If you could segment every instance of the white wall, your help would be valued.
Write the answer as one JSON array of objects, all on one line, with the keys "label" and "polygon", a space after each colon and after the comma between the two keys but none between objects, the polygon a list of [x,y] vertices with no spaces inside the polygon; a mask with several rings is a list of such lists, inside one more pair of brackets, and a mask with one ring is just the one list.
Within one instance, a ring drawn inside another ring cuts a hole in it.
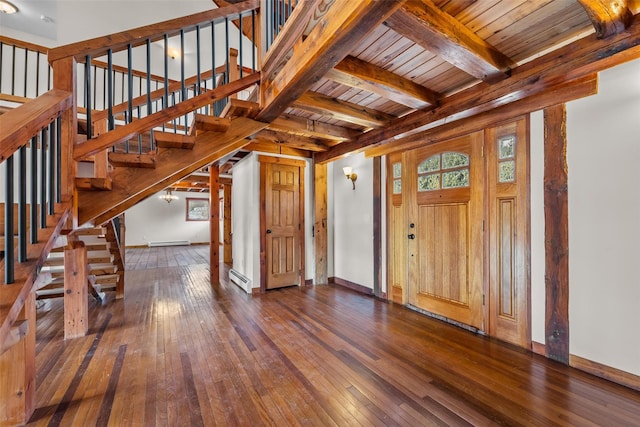
[{"label": "white wall", "polygon": [[208,194],[201,194],[181,192],[174,192],[180,199],[169,203],[157,197],[165,192],[163,191],[144,200],[125,212],[126,236],[126,246],[145,246],[150,241],[188,240],[192,243],[208,243],[210,239],[209,232],[209,221],[186,221],[186,197],[209,199]]},{"label": "white wall", "polygon": [[233,166],[232,204],[232,248],[233,268],[253,281],[252,286],[258,288],[260,284],[259,245],[259,167],[256,157],[250,154]]},{"label": "white wall", "polygon": [[[640,341],[637,330],[640,320],[640,277],[637,267],[640,256],[640,179],[638,173],[640,160],[640,59],[600,73],[598,95],[567,103],[567,148],[569,208],[569,317],[571,354],[640,376]],[[543,128],[542,113],[538,112],[531,115],[532,295],[532,337],[535,342],[545,343],[544,240],[544,227],[542,186],[543,172]]]},{"label": "white wall", "polygon": [[312,279],[315,273],[314,264],[314,241],[312,235],[312,229],[314,222],[312,203],[313,199],[312,183],[313,175],[310,159],[306,159],[289,156],[278,156],[267,153],[253,152],[234,165],[233,172],[232,201],[232,235],[233,269],[241,273],[251,279],[253,288],[260,288],[260,246],[259,235],[260,225],[259,221],[260,207],[259,202],[260,184],[258,156],[263,155],[278,157],[293,158],[306,161],[304,176],[305,186],[304,202],[305,218],[305,279]]},{"label": "white wall", "polygon": [[533,342],[545,344],[545,300],[546,296],[545,289],[545,232],[543,175],[544,171],[544,127],[542,110],[530,114],[530,202],[531,210],[530,214],[531,222],[531,332]]},{"label": "white wall", "polygon": [[598,95],[567,104],[567,119],[569,187],[569,211],[570,349],[572,354],[635,374],[640,376],[640,341],[638,333],[640,322],[640,275],[638,269],[640,255],[640,59],[601,73]]},{"label": "white wall", "polygon": [[[369,288],[373,289],[373,159],[367,158],[362,153],[334,161],[331,171],[333,182],[329,191],[332,195],[332,205],[333,219],[329,222],[330,232],[333,236],[333,276]],[[353,167],[353,171],[358,174],[355,191],[350,181],[346,179],[342,168],[347,165]]]}]

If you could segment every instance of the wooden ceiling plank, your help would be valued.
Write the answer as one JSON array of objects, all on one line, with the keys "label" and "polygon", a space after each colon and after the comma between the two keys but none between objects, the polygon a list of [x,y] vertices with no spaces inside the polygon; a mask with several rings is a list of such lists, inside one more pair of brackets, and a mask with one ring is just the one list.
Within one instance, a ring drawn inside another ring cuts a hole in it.
[{"label": "wooden ceiling plank", "polygon": [[298,135],[331,140],[342,142],[350,140],[356,137],[360,133],[354,130],[298,117],[284,115],[272,121],[267,127],[268,129],[281,131]]},{"label": "wooden ceiling plank", "polygon": [[263,110],[257,115],[258,120],[270,122],[282,114],[290,104],[307,91],[309,87],[350,53],[352,46],[401,6],[405,0],[393,1],[361,0],[336,0],[326,14],[301,44],[298,49],[294,49],[287,66],[281,70],[274,76],[265,75],[261,82]]},{"label": "wooden ceiling plank", "polygon": [[351,56],[347,56],[324,76],[339,83],[358,89],[367,91],[401,104],[413,108],[423,108],[429,105],[435,105],[439,96],[436,92],[378,66]]},{"label": "wooden ceiling plank", "polygon": [[318,153],[315,157],[316,162],[326,162],[353,152],[357,152],[371,145],[395,140],[433,128],[445,121],[455,121],[541,93],[559,82],[574,80],[637,58],[640,54],[640,15],[635,15],[632,25],[622,32],[601,40],[594,34],[583,38],[529,62],[512,70],[511,77],[493,85],[481,83],[441,100],[437,108],[420,110],[398,119],[384,128],[370,131],[351,141],[339,144],[326,152]]},{"label": "wooden ceiling plank", "polygon": [[633,14],[629,8],[626,0],[619,0],[615,1],[607,0],[577,0],[583,8],[584,8],[591,20],[599,38],[605,38],[625,30],[631,23],[633,19]]},{"label": "wooden ceiling plank", "polygon": [[368,108],[333,97],[328,96],[315,92],[306,92],[299,97],[293,104],[294,107],[317,113],[336,119],[366,127],[376,128],[384,126],[388,122],[394,119],[395,117],[382,112],[373,110]]},{"label": "wooden ceiling plank", "polygon": [[473,76],[486,82],[492,83],[507,78],[514,62],[484,40],[471,31],[450,15],[444,12],[430,0],[413,0],[408,2],[385,22],[389,27],[428,50],[436,53],[453,65]]}]

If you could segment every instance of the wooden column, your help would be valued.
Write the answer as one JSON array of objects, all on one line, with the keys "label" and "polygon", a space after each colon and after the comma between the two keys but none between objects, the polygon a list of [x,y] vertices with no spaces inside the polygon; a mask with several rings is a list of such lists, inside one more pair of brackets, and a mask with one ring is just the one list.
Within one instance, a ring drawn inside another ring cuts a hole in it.
[{"label": "wooden column", "polygon": [[381,157],[373,157],[373,291],[375,296],[380,298],[382,296],[381,292],[382,276],[382,204]]},{"label": "wooden column", "polygon": [[64,333],[65,339],[67,339],[85,336],[88,330],[88,290],[87,292],[88,280],[87,269],[88,263],[87,250],[83,241],[78,240],[70,242],[70,248],[64,250]]},{"label": "wooden column", "polygon": [[35,358],[36,326],[35,293],[31,292],[25,301],[22,312],[11,331],[17,342],[0,355],[0,426],[26,425],[34,410],[36,401],[35,386]]},{"label": "wooden column", "polygon": [[223,260],[225,264],[232,265],[232,252],[231,211],[232,201],[231,194],[232,184],[225,184],[223,187]]},{"label": "wooden column", "polygon": [[77,89],[76,64],[76,60],[72,57],[57,60],[52,64],[53,70],[53,84],[54,88],[68,91],[74,94],[72,108],[65,110],[61,117],[61,166],[62,174],[61,185],[62,199],[66,200],[73,197],[71,222],[73,228],[77,228],[78,216],[78,206],[75,183],[75,178],[77,175],[77,163],[73,158],[73,150],[76,143],[77,135],[77,101],[75,95]]},{"label": "wooden column", "polygon": [[315,212],[314,233],[315,255],[315,273],[314,284],[328,284],[328,265],[327,261],[328,255],[327,222],[327,166],[325,162],[324,164],[314,164],[314,170],[315,178],[314,182],[315,190],[315,201],[314,206]]},{"label": "wooden column", "polygon": [[209,182],[210,186],[210,279],[211,283],[219,283],[220,279],[220,272],[219,249],[220,240],[219,235],[219,201],[218,197],[219,191],[219,168],[216,164],[209,167],[210,174],[210,178]]},{"label": "wooden column", "polygon": [[545,223],[545,264],[546,312],[546,338],[545,349],[547,357],[568,364],[569,360],[569,306],[568,219],[568,183],[566,159],[566,106],[562,104],[544,109],[544,201]]},{"label": "wooden column", "polygon": [[[229,57],[229,82],[237,81],[240,77],[240,74],[238,66],[238,53],[239,55],[238,49],[230,48]],[[229,97],[232,99],[238,99],[238,93],[236,92]]]}]

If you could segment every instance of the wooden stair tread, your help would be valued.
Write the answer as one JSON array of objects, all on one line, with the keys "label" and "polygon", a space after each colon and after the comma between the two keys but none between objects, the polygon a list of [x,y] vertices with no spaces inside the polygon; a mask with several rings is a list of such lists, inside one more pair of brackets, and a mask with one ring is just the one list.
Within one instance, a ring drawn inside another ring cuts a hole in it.
[{"label": "wooden stair tread", "polygon": [[195,142],[195,136],[175,133],[165,132],[155,132],[154,137],[157,147],[162,148],[170,148],[189,149],[193,149]]},{"label": "wooden stair tread", "polygon": [[112,181],[109,177],[105,178],[83,177],[76,177],[75,180],[75,184],[78,189],[87,190],[107,190],[107,191],[112,189]]},{"label": "wooden stair tread", "polygon": [[218,132],[222,133],[227,131],[232,123],[230,118],[211,116],[200,114],[195,114],[194,123],[195,128],[197,134],[203,132]]},{"label": "wooden stair tread", "polygon": [[255,118],[260,108],[258,103],[237,99],[230,99],[229,101],[223,110],[221,116],[230,118],[237,117],[242,117]]},{"label": "wooden stair tread", "polygon": [[80,228],[73,231],[73,233],[77,236],[95,236],[99,235],[104,236],[106,233],[106,228],[104,227],[87,227],[85,228]]},{"label": "wooden stair tread", "polygon": [[135,168],[156,169],[156,156],[154,152],[140,154],[136,153],[119,153],[109,152],[109,162],[116,167],[130,167]]}]

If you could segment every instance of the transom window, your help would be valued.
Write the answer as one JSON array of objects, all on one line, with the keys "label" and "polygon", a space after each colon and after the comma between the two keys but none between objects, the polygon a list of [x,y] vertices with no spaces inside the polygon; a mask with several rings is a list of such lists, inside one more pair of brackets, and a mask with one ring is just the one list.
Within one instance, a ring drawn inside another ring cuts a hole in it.
[{"label": "transom window", "polygon": [[468,155],[456,152],[444,152],[430,157],[421,162],[418,166],[418,191],[433,191],[441,189],[447,189],[463,187],[469,187],[470,183],[469,179],[469,167],[470,163]]}]

